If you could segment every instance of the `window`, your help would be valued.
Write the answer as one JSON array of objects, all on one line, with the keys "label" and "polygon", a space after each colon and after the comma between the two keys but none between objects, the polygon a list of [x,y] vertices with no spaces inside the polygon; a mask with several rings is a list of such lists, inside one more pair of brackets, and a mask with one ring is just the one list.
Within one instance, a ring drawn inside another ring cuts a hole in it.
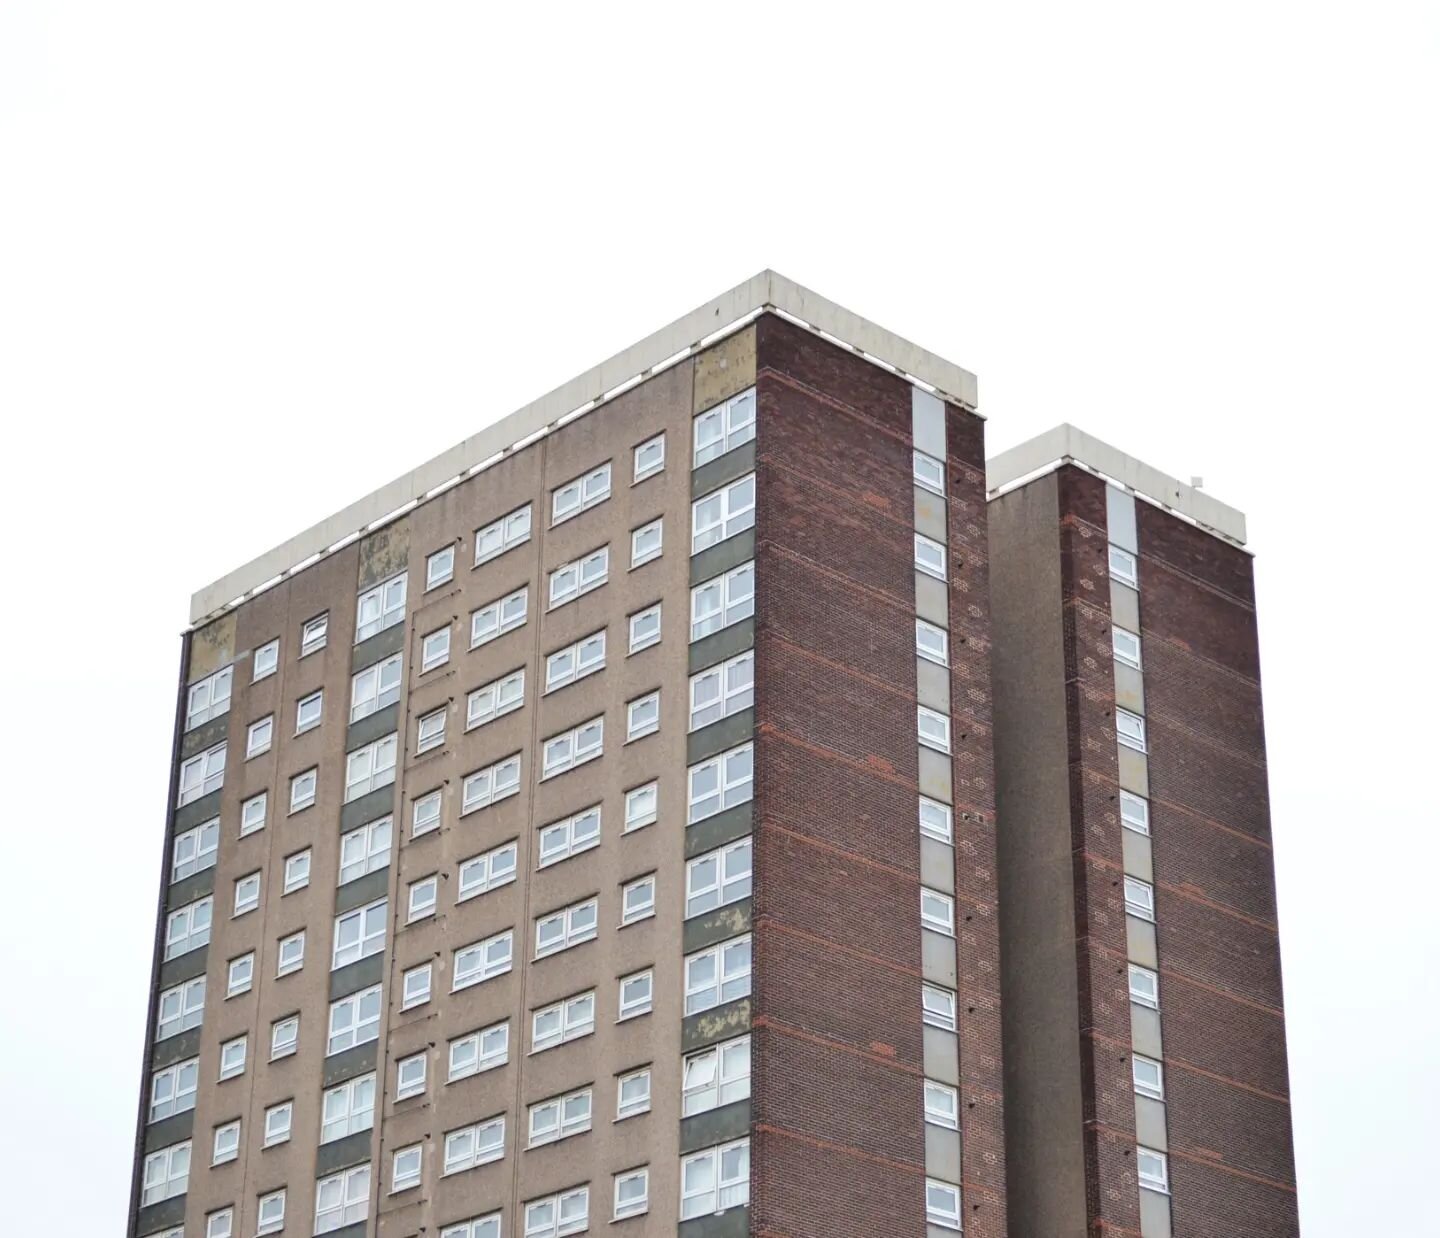
[{"label": "window", "polygon": [[160,1041],[200,1025],[202,1021],[206,988],[206,979],[203,975],[164,991],[159,995],[156,1036],[156,1040]]},{"label": "window", "polygon": [[655,913],[655,876],[654,873],[622,885],[621,892],[622,915],[621,920],[622,927],[652,917]]},{"label": "window", "polygon": [[531,1105],[528,1111],[529,1130],[528,1146],[535,1147],[591,1130],[592,1113],[592,1089],[587,1087],[575,1092]]},{"label": "window", "polygon": [[524,703],[525,670],[521,668],[470,692],[467,697],[466,730],[474,729],[521,708]]},{"label": "window", "polygon": [[503,1115],[446,1133],[444,1139],[444,1174],[461,1172],[503,1158],[505,1119]]},{"label": "window", "polygon": [[268,813],[268,792],[262,792],[242,802],[240,817],[240,836],[243,837],[264,828]]},{"label": "window", "polygon": [[694,423],[694,467],[698,467],[753,439],[756,426],[756,388],[751,387],[698,416]]},{"label": "window", "polygon": [[309,848],[285,858],[282,895],[292,893],[308,886],[310,877],[311,863],[311,852]]},{"label": "window", "polygon": [[306,621],[302,627],[300,657],[303,658],[324,648],[326,644],[328,632],[328,612]]},{"label": "window", "polygon": [[1122,790],[1120,796],[1121,821],[1123,826],[1142,834],[1150,835],[1150,828],[1148,800]]},{"label": "window", "polygon": [[264,1127],[263,1146],[268,1147],[287,1142],[291,1136],[293,1113],[293,1102],[286,1101],[266,1109],[264,1115]]},{"label": "window", "polygon": [[189,731],[209,720],[222,715],[228,711],[230,703],[233,673],[233,667],[227,667],[191,685],[188,689],[185,730]]},{"label": "window", "polygon": [[299,734],[319,726],[322,720],[323,704],[323,689],[301,698],[297,703],[296,733]]},{"label": "window", "polygon": [[223,786],[226,757],[226,744],[222,743],[183,762],[179,774],[177,807],[185,805],[217,790]]},{"label": "window", "polygon": [[755,569],[753,561],[738,566],[722,575],[691,589],[691,641],[693,642],[753,615],[755,594]]},{"label": "window", "polygon": [[689,731],[693,731],[754,706],[754,651],[747,651],[720,664],[691,677],[689,683],[690,700]]},{"label": "window", "polygon": [[1116,713],[1117,738],[1120,744],[1142,753],[1147,752],[1145,718],[1128,711],[1117,708]]},{"label": "window", "polygon": [[292,777],[290,784],[290,814],[295,813],[311,806],[315,802],[318,782],[318,768],[314,767]]},{"label": "window", "polygon": [[660,557],[663,551],[663,518],[658,518],[632,531],[631,568],[633,569]]},{"label": "window", "polygon": [[751,1043],[749,1034],[688,1055],[683,1060],[682,1116],[690,1116],[708,1111],[749,1097],[751,1090]]},{"label": "window", "polygon": [[1141,640],[1138,635],[1119,627],[1112,627],[1112,645],[1115,660],[1137,669],[1141,669]]},{"label": "window", "polygon": [[918,656],[943,666],[948,666],[948,634],[946,630],[921,619],[916,619],[916,650]]},{"label": "window", "polygon": [[192,1058],[155,1071],[152,1075],[150,1100],[147,1121],[151,1123],[194,1109],[198,1077],[198,1058]]},{"label": "window", "polygon": [[750,1144],[748,1137],[688,1156],[681,1161],[681,1220],[720,1213],[731,1208],[749,1204],[749,1160]]},{"label": "window", "polygon": [[627,703],[627,743],[657,732],[660,724],[660,695],[658,690]]},{"label": "window", "polygon": [[665,437],[663,433],[635,447],[633,455],[633,484],[637,484],[641,481],[663,470],[665,463]]},{"label": "window", "polygon": [[412,804],[412,839],[423,835],[439,827],[440,823],[443,794],[443,787],[427,793],[417,798]]},{"label": "window", "polygon": [[296,1051],[298,1043],[299,1015],[292,1015],[272,1023],[270,1057],[272,1061],[291,1055]]},{"label": "window", "polygon": [[623,1021],[650,1013],[653,1000],[653,970],[647,970],[622,977],[619,981],[619,990],[617,1022]]},{"label": "window", "polygon": [[[233,1208],[228,1208],[209,1214],[206,1219],[205,1238],[233,1238]],[[183,1230],[175,1230],[172,1238],[183,1238]]]},{"label": "window", "polygon": [[685,994],[684,1013],[690,1015],[748,995],[751,990],[751,938],[746,935],[687,956],[684,963]]},{"label": "window", "polygon": [[589,941],[596,937],[598,917],[596,898],[592,898],[535,919],[535,955],[537,959]]},{"label": "window", "polygon": [[943,753],[951,753],[950,721],[949,717],[923,706],[918,706],[918,736],[920,744]]},{"label": "window", "polygon": [[1158,974],[1154,971],[1132,963],[1129,967],[1129,988],[1130,998],[1133,1003],[1152,1009],[1159,1009],[1158,990]]},{"label": "window", "polygon": [[607,499],[611,492],[611,463],[607,462],[599,467],[556,488],[552,493],[552,527]]},{"label": "window", "polygon": [[426,567],[426,590],[430,590],[450,580],[453,575],[455,555],[455,549],[452,544],[427,556]]},{"label": "window", "polygon": [[606,659],[606,632],[602,630],[586,637],[574,644],[555,651],[547,656],[545,691],[549,693],[604,668]]},{"label": "window", "polygon": [[269,715],[249,725],[247,732],[246,760],[250,759],[266,752],[270,749],[273,735],[273,715]]},{"label": "window", "polygon": [[211,895],[178,909],[168,915],[164,956],[166,961],[207,944],[210,937],[213,901]]},{"label": "window", "polygon": [[1109,544],[1109,574],[1111,578],[1132,587],[1138,587],[1138,561],[1134,554],[1115,545]]},{"label": "window", "polygon": [[477,1218],[445,1227],[440,1234],[440,1238],[500,1238],[500,1231],[501,1214],[496,1213]]},{"label": "window", "polygon": [[697,857],[687,862],[685,918],[690,918],[749,897],[752,889],[752,840],[747,837],[720,849]]},{"label": "window", "polygon": [[387,916],[387,899],[381,899],[364,906],[336,916],[332,956],[332,971],[374,954],[383,951]]},{"label": "window", "polygon": [[254,654],[253,663],[252,682],[257,682],[267,677],[275,672],[278,666],[279,647],[280,643],[278,637],[256,649]]},{"label": "window", "polygon": [[357,600],[356,644],[398,623],[404,618],[407,576],[400,574],[360,593]]},{"label": "window", "polygon": [[753,744],[746,743],[690,768],[688,772],[688,823],[693,824],[731,807],[751,800],[753,787]]},{"label": "window", "polygon": [[279,940],[277,954],[277,977],[282,977],[303,968],[305,941],[305,932],[302,930]]},{"label": "window", "polygon": [[422,1145],[416,1144],[395,1151],[392,1162],[392,1179],[391,1192],[393,1193],[412,1188],[420,1184],[422,1165]]},{"label": "window", "polygon": [[694,502],[692,506],[692,556],[754,526],[756,483],[752,473]]},{"label": "window", "polygon": [[1153,885],[1127,875],[1124,880],[1124,891],[1126,912],[1141,919],[1153,922],[1155,918],[1154,897]]},{"label": "window", "polygon": [[143,1168],[141,1206],[147,1206],[186,1193],[190,1163],[191,1143],[187,1140],[146,1155]]},{"label": "window", "polygon": [[1168,1158],[1166,1154],[1143,1147],[1137,1147],[1137,1168],[1139,1184],[1142,1188],[1166,1194],[1170,1191],[1168,1177]]},{"label": "window", "polygon": [[376,1077],[373,1072],[346,1081],[325,1091],[322,1100],[322,1115],[321,1144],[328,1143],[372,1128],[376,1091]]},{"label": "window", "polygon": [[478,566],[528,541],[531,530],[531,505],[528,503],[491,524],[476,531],[475,538],[475,565]]},{"label": "window", "polygon": [[580,558],[557,568],[549,574],[549,609],[555,609],[606,583],[608,576],[608,563],[609,549],[607,545],[591,552]]},{"label": "window", "polygon": [[451,631],[448,625],[424,636],[421,649],[421,674],[425,673],[447,663],[449,659]]},{"label": "window", "polygon": [[915,484],[932,492],[943,496],[945,492],[945,470],[942,462],[917,450],[913,454],[913,475]]},{"label": "window", "polygon": [[648,1213],[648,1168],[642,1168],[614,1175],[614,1201],[613,1216],[616,1221]]},{"label": "window", "polygon": [[386,867],[389,862],[391,842],[392,817],[386,816],[347,832],[341,836],[339,884],[343,885],[364,875]]},{"label": "window", "polygon": [[519,789],[521,758],[516,754],[493,765],[466,775],[462,784],[462,815],[489,806],[517,793]]},{"label": "window", "polygon": [[376,664],[357,672],[352,678],[352,701],[349,721],[353,723],[394,703],[399,699],[402,674],[402,656],[396,653]]},{"label": "window", "polygon": [[946,548],[942,544],[916,532],[914,536],[914,561],[916,569],[923,573],[942,580],[947,579]]},{"label": "window", "polygon": [[525,1206],[525,1223],[524,1238],[554,1238],[584,1232],[588,1227],[588,1186],[583,1186],[548,1198],[527,1202]]},{"label": "window", "polygon": [[952,1032],[957,1031],[957,997],[954,991],[925,983],[922,987],[922,1020],[926,1025]]},{"label": "window", "polygon": [[227,999],[250,991],[252,986],[255,956],[253,951],[229,961],[227,972]]},{"label": "window", "polygon": [[511,882],[515,879],[517,867],[517,843],[512,841],[490,851],[463,861],[458,866],[457,903],[488,892]]},{"label": "window", "polygon": [[927,1178],[926,1185],[926,1211],[927,1223],[957,1231],[961,1230],[961,1192],[959,1186]]},{"label": "window", "polygon": [[220,1044],[220,1066],[219,1077],[221,1081],[236,1077],[244,1073],[247,1056],[247,1036],[243,1035]]},{"label": "window", "polygon": [[628,623],[629,642],[628,653],[633,654],[660,642],[662,634],[662,605],[657,603],[629,616]]},{"label": "window", "polygon": [[255,872],[236,880],[234,884],[234,897],[233,916],[237,917],[255,910],[259,905],[261,889],[261,876],[259,872]]},{"label": "window", "polygon": [[624,832],[629,832],[652,824],[657,820],[658,800],[658,782],[651,782],[625,792],[625,821]]},{"label": "window", "polygon": [[474,649],[524,625],[527,619],[528,607],[528,588],[521,588],[478,609],[471,614],[471,633],[470,646]]},{"label": "window", "polygon": [[596,805],[569,817],[542,827],[539,831],[538,857],[537,868],[546,867],[599,845],[601,828],[601,807]]},{"label": "window", "polygon": [[432,966],[429,962],[404,972],[402,978],[402,997],[401,1010],[407,1010],[426,1003],[430,1000],[431,994]]},{"label": "window", "polygon": [[427,1059],[425,1053],[423,1052],[401,1059],[397,1063],[396,1092],[396,1100],[401,1100],[425,1093],[427,1083]]},{"label": "window", "polygon": [[219,827],[219,819],[216,818],[174,836],[172,850],[171,882],[177,881],[214,866],[217,858]]},{"label": "window", "polygon": [[603,752],[603,715],[592,719],[573,729],[544,740],[542,780],[565,772],[579,765],[601,756]]},{"label": "window", "polygon": [[452,973],[452,992],[495,978],[511,970],[513,955],[513,930],[508,930],[484,940],[458,949],[454,953]]},{"label": "window", "polygon": [[958,1093],[956,1089],[942,1083],[926,1079],[924,1087],[924,1099],[925,1121],[930,1124],[955,1130],[959,1130],[958,1101]]},{"label": "window", "polygon": [[595,991],[591,990],[532,1011],[532,1031],[531,1052],[537,1053],[592,1034],[595,1026]]},{"label": "window", "polygon": [[316,1193],[316,1213],[314,1233],[320,1235],[364,1220],[368,1212],[371,1170],[368,1164],[355,1167],[318,1181]]},{"label": "window", "polygon": [[935,930],[949,936],[954,936],[954,901],[951,896],[923,887],[920,892],[920,899],[922,927]]},{"label": "window", "polygon": [[1137,1094],[1160,1100],[1164,1100],[1163,1066],[1161,1062],[1136,1054],[1132,1054],[1132,1072],[1134,1089]]},{"label": "window", "polygon": [[953,813],[950,806],[921,796],[919,800],[919,826],[921,834],[945,843],[953,843]]},{"label": "window", "polygon": [[329,1027],[326,1052],[328,1056],[377,1039],[381,1004],[381,985],[375,985],[332,1003],[329,1012]]},{"label": "window", "polygon": [[349,802],[369,792],[392,784],[394,780],[397,745],[397,736],[393,733],[347,754],[345,802]]},{"label": "window", "polygon": [[259,1197],[257,1204],[257,1235],[262,1235],[281,1232],[284,1227],[285,1215],[286,1192],[284,1188]]},{"label": "window", "polygon": [[242,1121],[234,1120],[215,1127],[212,1138],[212,1166],[216,1166],[234,1161],[238,1158],[238,1151],[241,1137]]},{"label": "window", "polygon": [[452,1082],[505,1065],[508,1061],[508,1039],[509,1027],[507,1022],[497,1024],[453,1040],[449,1043],[448,1081]]},{"label": "window", "polygon": [[442,707],[421,716],[418,720],[416,753],[419,754],[443,746],[445,741],[446,707]]}]

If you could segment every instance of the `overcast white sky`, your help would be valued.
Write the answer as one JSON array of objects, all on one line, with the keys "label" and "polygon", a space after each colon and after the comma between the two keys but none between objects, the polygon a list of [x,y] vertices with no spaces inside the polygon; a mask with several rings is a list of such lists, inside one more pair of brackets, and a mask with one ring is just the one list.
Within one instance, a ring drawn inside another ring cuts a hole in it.
[{"label": "overcast white sky", "polygon": [[1247,511],[1257,568],[1302,1214],[1307,1238],[1436,1232],[1414,1189],[1433,1180],[1440,1084],[1434,887],[1437,845],[1434,487],[1440,280],[1438,165],[1440,9],[1420,3],[785,5],[666,6],[54,3],[0,2],[0,395],[10,589],[0,681],[7,885],[0,907],[0,1162],[23,1184],[3,1204],[7,1233],[123,1233],[180,644],[191,591],[766,265],[977,372],[993,452],[1067,419]]}]

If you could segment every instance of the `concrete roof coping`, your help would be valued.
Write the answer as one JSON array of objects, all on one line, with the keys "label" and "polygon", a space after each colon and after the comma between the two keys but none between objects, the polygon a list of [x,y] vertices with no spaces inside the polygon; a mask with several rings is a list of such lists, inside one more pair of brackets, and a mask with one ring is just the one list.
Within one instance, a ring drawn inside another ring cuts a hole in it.
[{"label": "concrete roof coping", "polygon": [[763,312],[773,312],[969,410],[977,410],[977,380],[972,373],[872,323],[768,268],[548,393],[194,593],[190,604],[190,624],[197,627],[373,530],[400,517],[420,503],[496,463],[579,416],[598,408],[630,387],[738,331]]},{"label": "concrete roof coping", "polygon": [[987,460],[987,489],[991,499],[1067,463],[1081,467],[1237,546],[1246,545],[1246,519],[1242,512],[1223,503],[1193,485],[1185,484],[1071,425],[1065,423]]}]

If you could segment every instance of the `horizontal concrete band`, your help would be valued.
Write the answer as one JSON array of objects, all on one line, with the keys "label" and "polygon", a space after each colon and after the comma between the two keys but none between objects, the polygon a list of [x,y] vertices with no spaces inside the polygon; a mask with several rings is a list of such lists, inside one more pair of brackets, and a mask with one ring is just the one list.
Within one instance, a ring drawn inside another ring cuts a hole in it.
[{"label": "horizontal concrete band", "polygon": [[766,310],[774,310],[876,362],[935,389],[942,396],[973,411],[977,402],[977,380],[972,373],[870,322],[773,271],[765,270],[548,393],[195,593],[190,606],[190,623],[195,626],[396,517],[438,492],[491,465],[576,416],[592,411],[635,383],[682,360]]}]

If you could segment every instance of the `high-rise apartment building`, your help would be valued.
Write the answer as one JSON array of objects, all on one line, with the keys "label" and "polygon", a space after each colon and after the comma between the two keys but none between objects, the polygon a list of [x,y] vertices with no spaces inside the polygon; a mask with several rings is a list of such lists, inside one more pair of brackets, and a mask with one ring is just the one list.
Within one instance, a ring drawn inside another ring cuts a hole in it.
[{"label": "high-rise apartment building", "polygon": [[[131,1238],[247,1238],[267,1234],[394,1238],[548,1238],[603,1231],[688,1238],[1026,1238],[1100,1233],[1293,1235],[1294,1221],[1257,1184],[1287,1177],[1289,1136],[1248,558],[1221,522],[1204,531],[1151,483],[1065,453],[988,484],[974,376],[767,271],[196,594],[184,646],[130,1223]],[[1121,790],[1149,809],[1149,835],[1121,823]],[[1073,566],[1080,536],[1125,553]],[[1127,967],[1164,985],[1158,1009],[1141,1001]],[[1235,998],[1207,1041],[1207,991]],[[1139,587],[1134,606],[1113,582],[1127,555]],[[990,614],[992,560],[1005,612]]]}]

